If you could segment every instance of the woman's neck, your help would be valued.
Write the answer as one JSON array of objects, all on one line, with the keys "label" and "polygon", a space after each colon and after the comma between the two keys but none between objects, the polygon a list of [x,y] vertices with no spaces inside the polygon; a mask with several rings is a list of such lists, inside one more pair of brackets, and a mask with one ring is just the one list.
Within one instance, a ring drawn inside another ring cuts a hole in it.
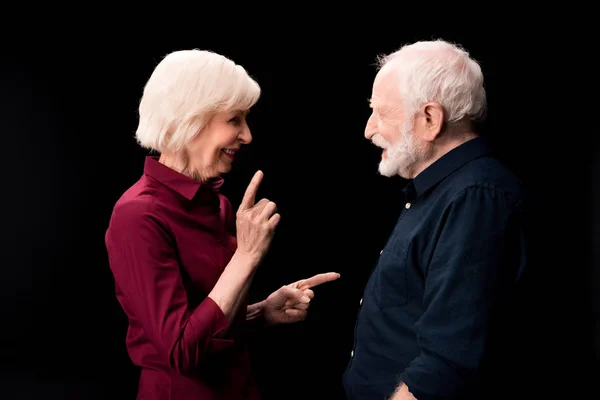
[{"label": "woman's neck", "polygon": [[189,158],[184,154],[179,155],[166,153],[162,153],[160,156],[158,161],[168,167],[190,178],[200,182],[207,182],[210,178],[209,174],[204,174],[199,170],[193,167],[189,161]]}]

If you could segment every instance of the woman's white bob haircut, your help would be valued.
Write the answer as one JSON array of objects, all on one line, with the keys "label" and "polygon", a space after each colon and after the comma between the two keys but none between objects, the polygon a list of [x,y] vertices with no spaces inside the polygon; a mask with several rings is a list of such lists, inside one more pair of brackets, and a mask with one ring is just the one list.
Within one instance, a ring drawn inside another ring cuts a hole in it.
[{"label": "woman's white bob haircut", "polygon": [[259,100],[261,89],[257,82],[250,77],[244,68],[226,57],[210,51],[194,49],[171,52],[156,67],[145,86],[139,107],[139,123],[136,133],[136,138],[141,147],[160,152],[169,151],[175,152],[182,151],[193,137],[199,133],[215,113],[223,111],[248,110]]}]

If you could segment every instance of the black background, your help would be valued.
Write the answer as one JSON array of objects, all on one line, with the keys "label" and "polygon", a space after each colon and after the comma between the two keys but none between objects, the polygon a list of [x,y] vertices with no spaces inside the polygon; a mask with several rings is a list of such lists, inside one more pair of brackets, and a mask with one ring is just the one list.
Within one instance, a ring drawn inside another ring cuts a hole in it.
[{"label": "black background", "polygon": [[[482,131],[495,141],[508,164],[529,184],[538,203],[535,216],[538,232],[535,245],[544,252],[544,266],[534,293],[539,307],[533,317],[540,325],[539,371],[546,392],[573,395],[590,387],[594,348],[590,309],[592,266],[598,263],[597,251],[592,259],[592,243],[598,243],[598,213],[591,213],[600,196],[588,189],[600,170],[592,136],[574,144],[573,132],[562,128],[578,116],[566,112],[558,98],[560,67],[549,68],[549,50],[538,48],[539,31],[514,31],[501,34],[484,22],[470,29],[412,28],[380,29],[311,27],[270,30],[268,25],[238,28],[236,38],[226,39],[220,31],[134,28],[134,32],[113,32],[109,29],[34,30],[35,38],[15,42],[7,29],[3,36],[0,115],[3,148],[1,318],[1,398],[8,399],[134,399],[138,371],[130,365],[124,346],[126,320],[115,299],[103,238],[114,201],[141,175],[146,153],[134,143],[138,102],[145,83],[157,62],[170,51],[191,48],[210,49],[229,57],[246,68],[262,87],[263,96],[248,118],[254,140],[239,156],[222,189],[236,208],[253,173],[260,168],[266,173],[259,194],[276,202],[282,219],[271,251],[257,274],[251,296],[258,301],[284,284],[327,271],[341,272],[341,280],[317,287],[307,322],[270,329],[255,342],[254,353],[256,372],[267,399],[344,398],[340,380],[352,348],[354,323],[363,287],[400,210],[402,179],[380,177],[376,171],[381,152],[363,138],[376,57],[414,40],[438,38],[459,42],[481,63],[486,79],[490,112]],[[507,370],[507,393],[513,392]]]}]

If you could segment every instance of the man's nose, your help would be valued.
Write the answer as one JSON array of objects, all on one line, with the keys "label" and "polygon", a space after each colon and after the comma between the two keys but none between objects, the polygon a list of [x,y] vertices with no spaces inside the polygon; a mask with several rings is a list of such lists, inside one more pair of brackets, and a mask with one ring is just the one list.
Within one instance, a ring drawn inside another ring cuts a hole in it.
[{"label": "man's nose", "polygon": [[365,129],[365,133],[364,135],[367,140],[371,140],[371,139],[374,135],[378,133],[377,128],[377,122],[375,116],[372,114],[369,118],[366,125]]}]

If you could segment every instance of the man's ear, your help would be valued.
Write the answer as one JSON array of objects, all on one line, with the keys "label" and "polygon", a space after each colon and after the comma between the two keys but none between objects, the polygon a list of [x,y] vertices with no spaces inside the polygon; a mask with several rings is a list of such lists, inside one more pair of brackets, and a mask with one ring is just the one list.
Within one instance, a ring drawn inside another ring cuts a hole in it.
[{"label": "man's ear", "polygon": [[434,141],[443,129],[445,114],[443,108],[439,103],[433,102],[429,102],[422,106],[422,125],[423,139],[430,142]]}]

